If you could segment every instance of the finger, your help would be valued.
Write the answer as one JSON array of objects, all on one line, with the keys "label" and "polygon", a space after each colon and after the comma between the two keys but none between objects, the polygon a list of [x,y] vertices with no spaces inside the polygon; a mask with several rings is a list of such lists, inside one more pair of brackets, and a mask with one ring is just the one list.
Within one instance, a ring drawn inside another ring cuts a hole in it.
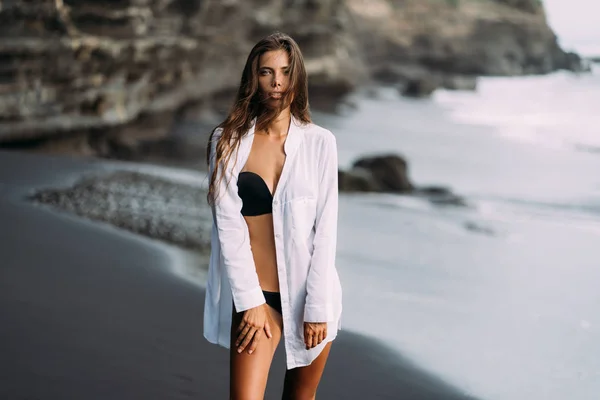
[{"label": "finger", "polygon": [[238,337],[236,341],[236,346],[240,346],[239,345],[247,335],[251,328],[251,325],[248,324],[244,326],[244,327],[238,335]]},{"label": "finger", "polygon": [[246,336],[238,348],[238,353],[240,353],[244,351],[244,350],[252,339],[256,331],[254,328],[246,335]]},{"label": "finger", "polygon": [[249,347],[248,354],[252,354],[255,350],[258,344],[258,343],[262,336],[262,330],[258,329],[255,333]]},{"label": "finger", "polygon": [[310,334],[310,332],[308,328],[305,323],[304,330],[304,340],[305,346],[309,347],[308,346],[308,338]]},{"label": "finger", "polygon": [[246,311],[242,311],[241,319],[240,320],[240,324],[239,324],[237,329],[237,333],[240,333],[248,323],[246,316]]},{"label": "finger", "polygon": [[305,341],[306,345],[306,349],[310,349],[312,345],[313,336],[312,332],[309,332],[307,336]]},{"label": "finger", "polygon": [[240,333],[237,338],[236,341],[235,346],[238,347],[238,352],[240,352],[239,347],[240,345],[243,341],[247,335],[246,333],[245,335]]},{"label": "finger", "polygon": [[313,348],[317,346],[318,344],[318,335],[315,334],[313,337],[311,345],[311,348]]},{"label": "finger", "polygon": [[250,330],[251,326],[249,325],[245,325],[244,327],[238,335],[236,342],[236,346],[238,346],[247,335]]},{"label": "finger", "polygon": [[239,325],[238,326],[236,331],[237,333],[241,332],[246,325],[247,325],[245,320],[243,319],[245,318],[242,318]]},{"label": "finger", "polygon": [[317,345],[318,344],[320,344],[324,339],[323,331],[320,331],[318,337]]},{"label": "finger", "polygon": [[238,336],[239,335],[244,336],[248,331],[251,326],[244,318],[241,322],[237,329]]},{"label": "finger", "polygon": [[268,319],[265,323],[265,325],[264,330],[268,338],[272,338],[271,330],[270,325],[268,321]]},{"label": "finger", "polygon": [[308,342],[309,332],[307,328],[305,326],[304,333],[304,342],[306,347],[308,348]]}]

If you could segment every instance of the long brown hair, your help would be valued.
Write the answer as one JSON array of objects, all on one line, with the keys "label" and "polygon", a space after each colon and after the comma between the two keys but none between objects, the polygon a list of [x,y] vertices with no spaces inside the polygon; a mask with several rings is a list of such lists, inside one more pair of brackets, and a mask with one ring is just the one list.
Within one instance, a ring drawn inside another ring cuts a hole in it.
[{"label": "long brown hair", "polygon": [[[215,167],[210,177],[209,189],[207,198],[210,204],[217,198],[216,188],[218,179],[223,179],[225,170],[232,156],[239,148],[242,138],[246,135],[255,119],[255,130],[266,129],[282,111],[289,106],[291,115],[303,123],[311,122],[308,99],[308,88],[307,75],[302,54],[296,42],[288,35],[277,32],[262,39],[252,49],[247,59],[242,75],[240,84],[235,101],[226,119],[214,129],[210,136],[207,148],[207,164],[210,164],[211,157],[215,157]],[[259,62],[260,56],[266,52],[276,50],[286,50],[289,60],[289,84],[283,98],[281,107],[277,108],[268,107],[262,100],[258,82]],[[223,129],[216,143],[216,154],[211,154],[211,150],[215,131],[219,128]],[[223,169],[219,177],[219,169]]]}]

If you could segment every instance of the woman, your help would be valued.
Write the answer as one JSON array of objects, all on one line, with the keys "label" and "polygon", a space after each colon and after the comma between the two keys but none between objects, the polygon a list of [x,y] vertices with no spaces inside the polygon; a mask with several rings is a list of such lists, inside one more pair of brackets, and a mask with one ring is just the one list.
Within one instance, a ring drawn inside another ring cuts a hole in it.
[{"label": "woman", "polygon": [[277,345],[283,336],[287,366],[283,398],[314,399],[332,342],[341,326],[341,285],[335,266],[338,196],[336,141],[331,132],[311,123],[308,102],[307,76],[300,50],[292,38],[276,32],[257,43],[247,59],[236,100],[228,117],[215,129],[209,141],[208,156],[210,182],[208,195],[214,218],[211,253],[205,305],[204,334],[209,341],[230,349],[230,391],[232,399],[263,398],[269,369]]}]

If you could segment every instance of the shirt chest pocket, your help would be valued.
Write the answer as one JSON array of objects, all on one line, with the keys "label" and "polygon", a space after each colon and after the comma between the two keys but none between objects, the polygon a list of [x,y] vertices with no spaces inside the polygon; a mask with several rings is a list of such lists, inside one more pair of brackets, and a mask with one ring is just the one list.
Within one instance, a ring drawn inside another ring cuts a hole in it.
[{"label": "shirt chest pocket", "polygon": [[305,196],[303,197],[299,197],[292,200],[287,203],[289,221],[295,238],[304,241],[308,239],[315,223],[316,211],[316,198]]}]

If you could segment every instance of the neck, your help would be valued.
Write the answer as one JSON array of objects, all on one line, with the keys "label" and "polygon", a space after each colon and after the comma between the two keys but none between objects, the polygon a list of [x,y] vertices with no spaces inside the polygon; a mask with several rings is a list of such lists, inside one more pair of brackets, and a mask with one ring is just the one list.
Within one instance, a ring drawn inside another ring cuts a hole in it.
[{"label": "neck", "polygon": [[272,123],[271,122],[265,131],[266,134],[273,137],[280,137],[285,136],[288,132],[291,121],[291,117],[290,108],[288,107],[279,114]]}]

